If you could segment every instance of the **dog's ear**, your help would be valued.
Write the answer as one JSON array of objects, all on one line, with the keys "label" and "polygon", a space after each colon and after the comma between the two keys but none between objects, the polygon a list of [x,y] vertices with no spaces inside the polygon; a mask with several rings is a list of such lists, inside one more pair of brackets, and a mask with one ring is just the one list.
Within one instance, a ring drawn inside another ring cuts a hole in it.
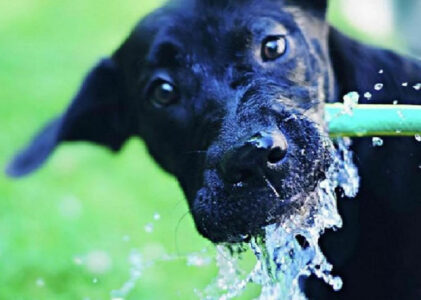
[{"label": "dog's ear", "polygon": [[123,79],[116,65],[112,59],[108,58],[100,61],[90,72],[85,79],[79,91],[68,108],[63,114],[46,125],[25,149],[16,155],[5,171],[9,176],[16,177],[27,175],[41,166],[61,141],[88,141],[105,146],[114,151],[118,151],[128,137],[132,134],[128,98],[125,91]]},{"label": "dog's ear", "polygon": [[328,0],[286,0],[286,3],[289,4],[298,6],[310,12],[319,17],[325,18],[327,12],[328,6]]}]

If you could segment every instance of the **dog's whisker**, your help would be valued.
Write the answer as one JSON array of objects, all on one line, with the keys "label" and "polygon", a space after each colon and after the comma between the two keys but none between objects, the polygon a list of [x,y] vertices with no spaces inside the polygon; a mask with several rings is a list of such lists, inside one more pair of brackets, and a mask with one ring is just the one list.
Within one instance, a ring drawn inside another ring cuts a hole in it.
[{"label": "dog's whisker", "polygon": [[258,168],[258,172],[260,176],[261,175],[267,185],[272,191],[276,197],[280,200],[282,200],[282,199],[279,193],[275,187],[274,186],[261,169],[262,168]]},{"label": "dog's whisker", "polygon": [[174,243],[176,254],[178,257],[181,253],[180,248],[179,249],[178,242],[178,234],[180,226],[182,222],[186,217],[187,216],[191,213],[192,213],[192,210],[189,210],[183,214],[178,221],[176,226],[175,229]]},{"label": "dog's whisker", "polygon": [[270,181],[266,176],[263,176],[264,179],[270,189],[272,190],[276,197],[280,199],[281,200],[282,200],[280,195],[276,189]]}]

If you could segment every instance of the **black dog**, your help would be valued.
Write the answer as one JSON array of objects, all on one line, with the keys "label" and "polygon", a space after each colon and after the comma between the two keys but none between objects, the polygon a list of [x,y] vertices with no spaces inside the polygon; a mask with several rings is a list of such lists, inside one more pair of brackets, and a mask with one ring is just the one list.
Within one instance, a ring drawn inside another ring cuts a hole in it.
[{"label": "black dog", "polygon": [[[276,222],[285,212],[300,204],[292,200],[313,190],[331,164],[330,152],[326,145],[323,121],[323,103],[338,101],[348,91],[373,91],[373,85],[381,81],[385,88],[375,92],[369,103],[391,103],[395,100],[408,104],[421,103],[421,92],[401,85],[404,81],[412,85],[421,80],[421,64],[388,51],[367,47],[347,38],[330,27],[325,20],[326,0],[192,0],[172,2],[145,18],[112,56],[101,61],[86,78],[81,89],[66,112],[46,126],[25,151],[20,153],[7,169],[11,176],[23,176],[38,168],[60,142],[82,140],[94,142],[118,151],[130,136],[138,136],[144,139],[151,154],[163,168],[177,177],[185,193],[199,232],[214,242],[241,242],[246,235],[258,233],[262,226]],[[321,242],[328,257],[344,280],[345,286],[341,292],[335,293],[318,281],[310,278],[306,283],[306,291],[310,299],[421,299],[421,172],[421,145],[413,138],[387,138],[383,147],[373,148],[369,139],[355,139],[353,148],[362,178],[362,187],[357,199],[339,199],[339,206],[345,227],[339,232],[326,234]]]}]

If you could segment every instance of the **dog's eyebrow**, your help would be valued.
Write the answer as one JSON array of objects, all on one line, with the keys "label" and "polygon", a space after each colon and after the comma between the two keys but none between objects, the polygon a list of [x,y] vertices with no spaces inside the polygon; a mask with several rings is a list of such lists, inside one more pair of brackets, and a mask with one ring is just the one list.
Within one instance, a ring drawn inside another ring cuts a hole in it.
[{"label": "dog's eyebrow", "polygon": [[257,36],[268,35],[276,35],[281,34],[286,35],[288,32],[287,28],[282,24],[278,21],[273,18],[269,17],[264,17],[257,20],[259,21],[254,23],[251,29],[253,33]]},{"label": "dog's eyebrow", "polygon": [[178,58],[181,52],[179,46],[175,43],[171,41],[165,41],[160,43],[155,46],[153,46],[148,57],[149,63],[153,65],[163,66],[168,67],[176,67],[180,65],[180,60],[176,58]]},{"label": "dog's eyebrow", "polygon": [[249,43],[250,43],[252,38],[252,34],[249,30],[248,28],[237,28],[237,29],[230,32],[226,35],[226,39],[225,42],[227,49],[230,53],[230,54],[234,55],[233,59],[248,47]]}]

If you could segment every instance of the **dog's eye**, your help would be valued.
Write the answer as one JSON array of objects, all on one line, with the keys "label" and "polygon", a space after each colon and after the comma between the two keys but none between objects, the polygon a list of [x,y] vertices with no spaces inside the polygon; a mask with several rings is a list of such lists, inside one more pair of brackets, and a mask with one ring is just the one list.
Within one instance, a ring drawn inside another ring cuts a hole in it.
[{"label": "dog's eye", "polygon": [[177,101],[179,96],[176,88],[173,84],[167,81],[161,80],[159,80],[153,84],[151,89],[150,96],[150,101],[155,105],[159,107],[166,106],[171,104]]},{"label": "dog's eye", "polygon": [[275,60],[284,54],[285,54],[287,47],[287,42],[285,36],[270,36],[263,41],[262,46],[261,54],[263,61],[271,61]]}]

